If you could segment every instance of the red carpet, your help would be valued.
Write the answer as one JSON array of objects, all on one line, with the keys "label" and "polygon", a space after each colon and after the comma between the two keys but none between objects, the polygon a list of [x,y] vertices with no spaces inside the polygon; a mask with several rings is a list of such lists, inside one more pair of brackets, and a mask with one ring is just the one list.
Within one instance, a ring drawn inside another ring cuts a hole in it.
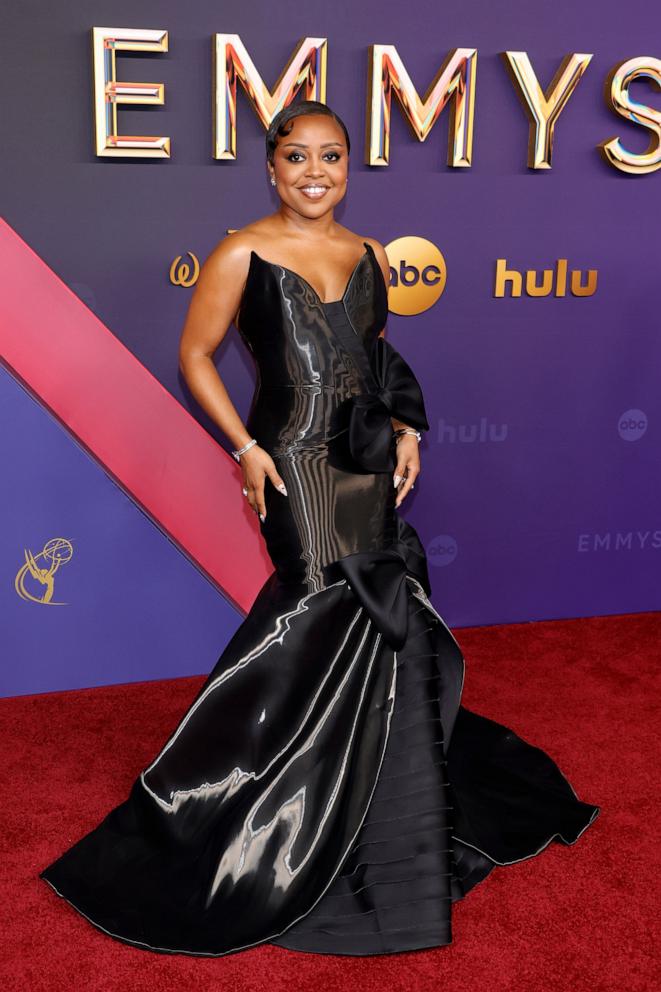
[{"label": "red carpet", "polygon": [[573,847],[552,842],[538,857],[496,870],[454,907],[454,944],[436,950],[369,958],[325,957],[266,946],[215,959],[154,954],[118,942],[98,931],[36,876],[38,871],[95,824],[126,795],[137,773],[151,760],[193,698],[204,677],[14,698],[1,701],[4,782],[2,789],[2,900],[5,912],[1,979],[5,990],[83,990],[87,992],[179,992],[183,989],[302,992],[313,990],[456,992],[639,992],[654,989],[652,955],[657,908],[654,892],[658,869],[658,696],[661,613],[642,614],[454,630],[468,662],[464,698],[467,707],[508,725],[552,755],[581,798],[602,806],[601,814]]}]

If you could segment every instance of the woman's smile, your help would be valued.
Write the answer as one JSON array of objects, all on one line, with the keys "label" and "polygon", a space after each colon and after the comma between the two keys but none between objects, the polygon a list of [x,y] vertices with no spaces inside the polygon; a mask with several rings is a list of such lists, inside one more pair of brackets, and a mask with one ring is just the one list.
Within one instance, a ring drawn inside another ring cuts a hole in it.
[{"label": "woman's smile", "polygon": [[311,199],[317,200],[322,198],[328,190],[328,186],[317,184],[309,184],[303,187],[298,187],[301,192],[307,197]]}]

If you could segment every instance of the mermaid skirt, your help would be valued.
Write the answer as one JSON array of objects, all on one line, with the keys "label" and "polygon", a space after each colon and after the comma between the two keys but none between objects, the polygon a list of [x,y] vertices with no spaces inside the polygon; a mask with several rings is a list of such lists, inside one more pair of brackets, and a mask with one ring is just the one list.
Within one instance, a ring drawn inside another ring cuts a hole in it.
[{"label": "mermaid skirt", "polygon": [[551,758],[504,726],[468,711],[460,702],[465,666],[458,644],[416,580],[408,572],[404,584],[408,629],[402,649],[391,648],[346,579],[311,594],[273,574],[159,755],[137,778],[127,799],[39,875],[97,927],[117,939],[156,951],[215,956],[269,941],[291,949],[339,954],[376,954],[442,945],[451,942],[451,905],[494,868],[536,855],[553,839],[574,843],[600,810],[579,800]]}]

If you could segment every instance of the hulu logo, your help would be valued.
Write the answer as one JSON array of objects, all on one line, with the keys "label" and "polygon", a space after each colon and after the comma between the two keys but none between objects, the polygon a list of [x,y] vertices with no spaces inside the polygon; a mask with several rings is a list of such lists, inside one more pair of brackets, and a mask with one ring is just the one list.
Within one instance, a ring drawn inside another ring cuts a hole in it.
[{"label": "hulu logo", "polygon": [[[535,270],[525,270],[525,294],[530,297],[546,297],[552,294],[557,297],[563,297],[567,294],[568,271],[568,259],[557,259],[555,269],[544,269],[540,273]],[[510,296],[513,298],[522,296],[523,274],[515,269],[508,269],[506,259],[497,259],[494,292],[494,297],[504,297],[506,287],[509,283],[511,291]],[[569,290],[572,295],[578,297],[592,296],[596,292],[597,284],[597,269],[589,269],[584,282],[583,270],[572,270],[569,274]]]}]

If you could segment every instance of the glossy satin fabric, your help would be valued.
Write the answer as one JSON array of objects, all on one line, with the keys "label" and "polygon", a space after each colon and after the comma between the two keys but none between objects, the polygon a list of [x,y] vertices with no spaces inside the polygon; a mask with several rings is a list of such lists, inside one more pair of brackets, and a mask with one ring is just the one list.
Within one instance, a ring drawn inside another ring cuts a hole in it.
[{"label": "glossy satin fabric", "polygon": [[219,955],[268,941],[295,949],[342,954],[374,954],[447,944],[451,939],[451,904],[496,867],[536,854],[555,837],[572,844],[600,810],[579,800],[551,758],[509,730],[460,706],[465,664],[457,642],[431,603],[425,553],[415,531],[395,510],[391,416],[427,429],[422,393],[408,364],[378,335],[388,316],[385,284],[371,246],[366,243],[341,300],[325,304],[302,277],[253,253],[239,316],[240,334],[257,362],[257,384],[246,427],[273,458],[289,492],[283,497],[267,480],[262,534],[275,569],[170,738],[133,784],[129,797],[39,875],[100,929],[123,941],[161,952]]}]

